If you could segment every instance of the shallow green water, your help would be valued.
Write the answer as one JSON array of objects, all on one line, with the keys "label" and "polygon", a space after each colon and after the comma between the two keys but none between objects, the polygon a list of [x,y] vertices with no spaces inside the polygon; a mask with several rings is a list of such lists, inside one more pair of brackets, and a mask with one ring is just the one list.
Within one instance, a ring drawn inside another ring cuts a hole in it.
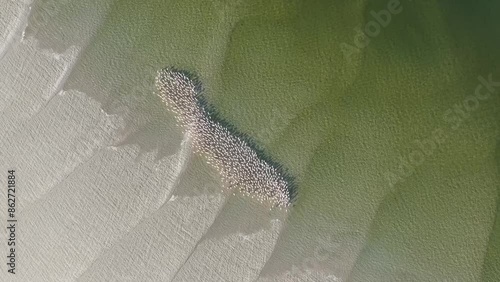
[{"label": "shallow green water", "polygon": [[[352,281],[500,281],[500,223],[498,219],[499,177],[499,155],[498,150],[500,90],[460,119],[464,120],[456,130],[442,115],[474,93],[480,75],[500,80],[500,20],[498,16],[500,5],[493,1],[401,1],[402,12],[393,16],[389,24],[363,48],[347,58],[342,50],[342,44],[354,45],[356,27],[363,27],[374,18],[369,11],[379,11],[387,6],[388,1],[280,1],[217,1],[213,4],[201,1],[158,1],[139,4],[134,1],[111,1],[104,21],[85,50],[66,87],[82,90],[100,100],[107,111],[119,111],[120,104],[134,108],[134,114],[128,117],[131,128],[142,132],[127,142],[137,142],[147,150],[169,151],[156,141],[172,135],[171,117],[151,94],[155,70],[171,65],[198,73],[203,81],[211,102],[236,126],[250,135],[298,177],[300,195],[274,252],[262,274],[271,274],[290,269],[291,265],[303,266],[303,258],[313,256],[318,247],[326,249],[327,256],[319,265]],[[420,152],[424,161],[412,163],[410,172],[398,168],[416,151]],[[435,148],[426,156],[418,144],[434,139]]]},{"label": "shallow green water", "polygon": [[[287,252],[308,252],[303,239],[320,241],[326,236],[341,237],[340,245],[349,245],[352,252],[357,252],[354,267],[349,276],[351,280],[416,280],[420,281],[445,280],[473,281],[481,277],[485,281],[493,281],[498,272],[494,273],[496,243],[488,244],[497,208],[498,182],[495,131],[497,127],[499,96],[480,104],[456,131],[441,118],[447,109],[474,93],[478,76],[493,72],[498,78],[498,39],[483,31],[496,32],[490,11],[493,7],[455,7],[449,10],[433,5],[404,3],[403,12],[395,16],[391,24],[350,62],[344,59],[338,41],[352,44],[352,28],[370,20],[369,11],[384,7],[385,1],[372,1],[367,7],[327,4],[304,8],[291,7],[285,19],[269,17],[242,20],[233,32],[222,74],[222,90],[213,99],[239,126],[256,135],[277,118],[279,126],[268,129],[275,134],[262,142],[301,177],[299,203],[278,247],[287,250],[276,254],[275,261],[285,261]],[[392,187],[386,173],[398,170],[400,154],[406,158],[418,147],[417,142],[428,138],[439,128],[447,138],[409,175]],[[350,21],[341,18],[350,10]],[[355,234],[344,238],[339,233]],[[469,25],[460,22],[465,18]]]}]

